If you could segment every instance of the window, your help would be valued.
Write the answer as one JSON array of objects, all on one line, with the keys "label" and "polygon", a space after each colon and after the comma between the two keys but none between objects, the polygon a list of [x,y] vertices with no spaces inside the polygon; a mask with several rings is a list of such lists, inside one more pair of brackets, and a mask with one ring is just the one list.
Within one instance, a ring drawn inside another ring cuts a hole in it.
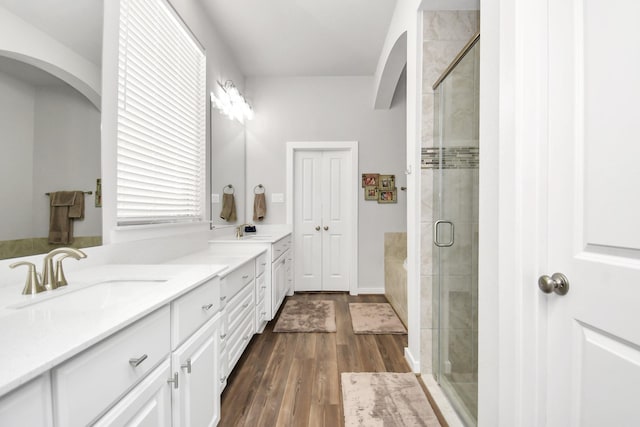
[{"label": "window", "polygon": [[171,7],[163,0],[122,0],[120,15],[117,153],[117,225],[189,222],[202,221],[205,215],[205,176],[206,58],[203,50]]}]

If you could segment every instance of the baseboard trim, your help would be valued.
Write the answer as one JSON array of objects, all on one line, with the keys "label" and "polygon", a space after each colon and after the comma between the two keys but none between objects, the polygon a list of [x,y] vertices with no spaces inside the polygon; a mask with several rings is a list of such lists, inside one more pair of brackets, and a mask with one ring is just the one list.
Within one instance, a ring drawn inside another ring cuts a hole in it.
[{"label": "baseboard trim", "polygon": [[357,294],[351,294],[354,295],[360,295],[377,294],[375,295],[385,294],[385,289],[383,288],[358,288],[357,290]]},{"label": "baseboard trim", "polygon": [[412,354],[408,347],[404,347],[404,355],[406,360],[413,372],[417,374],[420,373],[420,362],[415,359]]}]

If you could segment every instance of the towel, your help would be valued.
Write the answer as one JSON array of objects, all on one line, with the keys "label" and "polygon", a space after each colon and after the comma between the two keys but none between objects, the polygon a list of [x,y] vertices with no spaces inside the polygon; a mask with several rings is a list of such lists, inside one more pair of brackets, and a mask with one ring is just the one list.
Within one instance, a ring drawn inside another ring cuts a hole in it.
[{"label": "towel", "polygon": [[224,193],[223,198],[222,209],[220,213],[220,217],[228,222],[235,222],[237,218],[236,213],[234,194],[230,193]]},{"label": "towel", "polygon": [[266,202],[265,193],[255,194],[254,201],[254,206],[253,221],[261,221],[265,219],[266,213]]},{"label": "towel", "polygon": [[73,242],[73,223],[74,219],[84,219],[84,195],[82,191],[61,191],[50,194],[50,206],[49,243],[54,244],[69,244]]}]

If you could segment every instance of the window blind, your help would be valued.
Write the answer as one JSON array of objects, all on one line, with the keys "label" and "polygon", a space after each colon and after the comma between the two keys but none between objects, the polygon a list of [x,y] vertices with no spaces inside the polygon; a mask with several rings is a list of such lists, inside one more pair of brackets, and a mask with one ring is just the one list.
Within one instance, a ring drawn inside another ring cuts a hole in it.
[{"label": "window blind", "polygon": [[204,219],[205,181],[206,61],[204,52],[165,0],[122,0],[120,14],[117,155],[117,225],[125,225],[200,221]]}]

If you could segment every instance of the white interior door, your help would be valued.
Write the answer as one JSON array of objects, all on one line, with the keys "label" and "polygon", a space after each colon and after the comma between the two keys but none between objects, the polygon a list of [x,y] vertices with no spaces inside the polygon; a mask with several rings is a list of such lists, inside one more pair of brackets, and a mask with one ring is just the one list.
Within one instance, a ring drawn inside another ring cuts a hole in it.
[{"label": "white interior door", "polygon": [[549,2],[549,162],[547,182],[549,197],[548,274],[559,272],[565,274],[571,284],[565,296],[552,293],[546,297],[548,306],[547,421],[549,426],[640,426],[638,390],[640,385],[640,191],[639,143],[640,123],[638,104],[640,97],[640,28],[637,24],[640,8],[638,0],[555,0]]},{"label": "white interior door", "polygon": [[295,275],[294,282],[296,291],[349,291],[349,267],[351,250],[349,238],[349,227],[357,226],[350,223],[349,201],[351,196],[350,173],[350,153],[346,151],[315,151],[297,150],[294,154],[294,207]]},{"label": "white interior door", "polygon": [[349,291],[348,273],[350,248],[348,235],[349,219],[348,210],[350,195],[349,175],[347,169],[350,162],[348,157],[349,153],[345,151],[328,151],[323,153],[322,204],[322,249],[323,253],[322,260],[322,290],[329,291]]}]

